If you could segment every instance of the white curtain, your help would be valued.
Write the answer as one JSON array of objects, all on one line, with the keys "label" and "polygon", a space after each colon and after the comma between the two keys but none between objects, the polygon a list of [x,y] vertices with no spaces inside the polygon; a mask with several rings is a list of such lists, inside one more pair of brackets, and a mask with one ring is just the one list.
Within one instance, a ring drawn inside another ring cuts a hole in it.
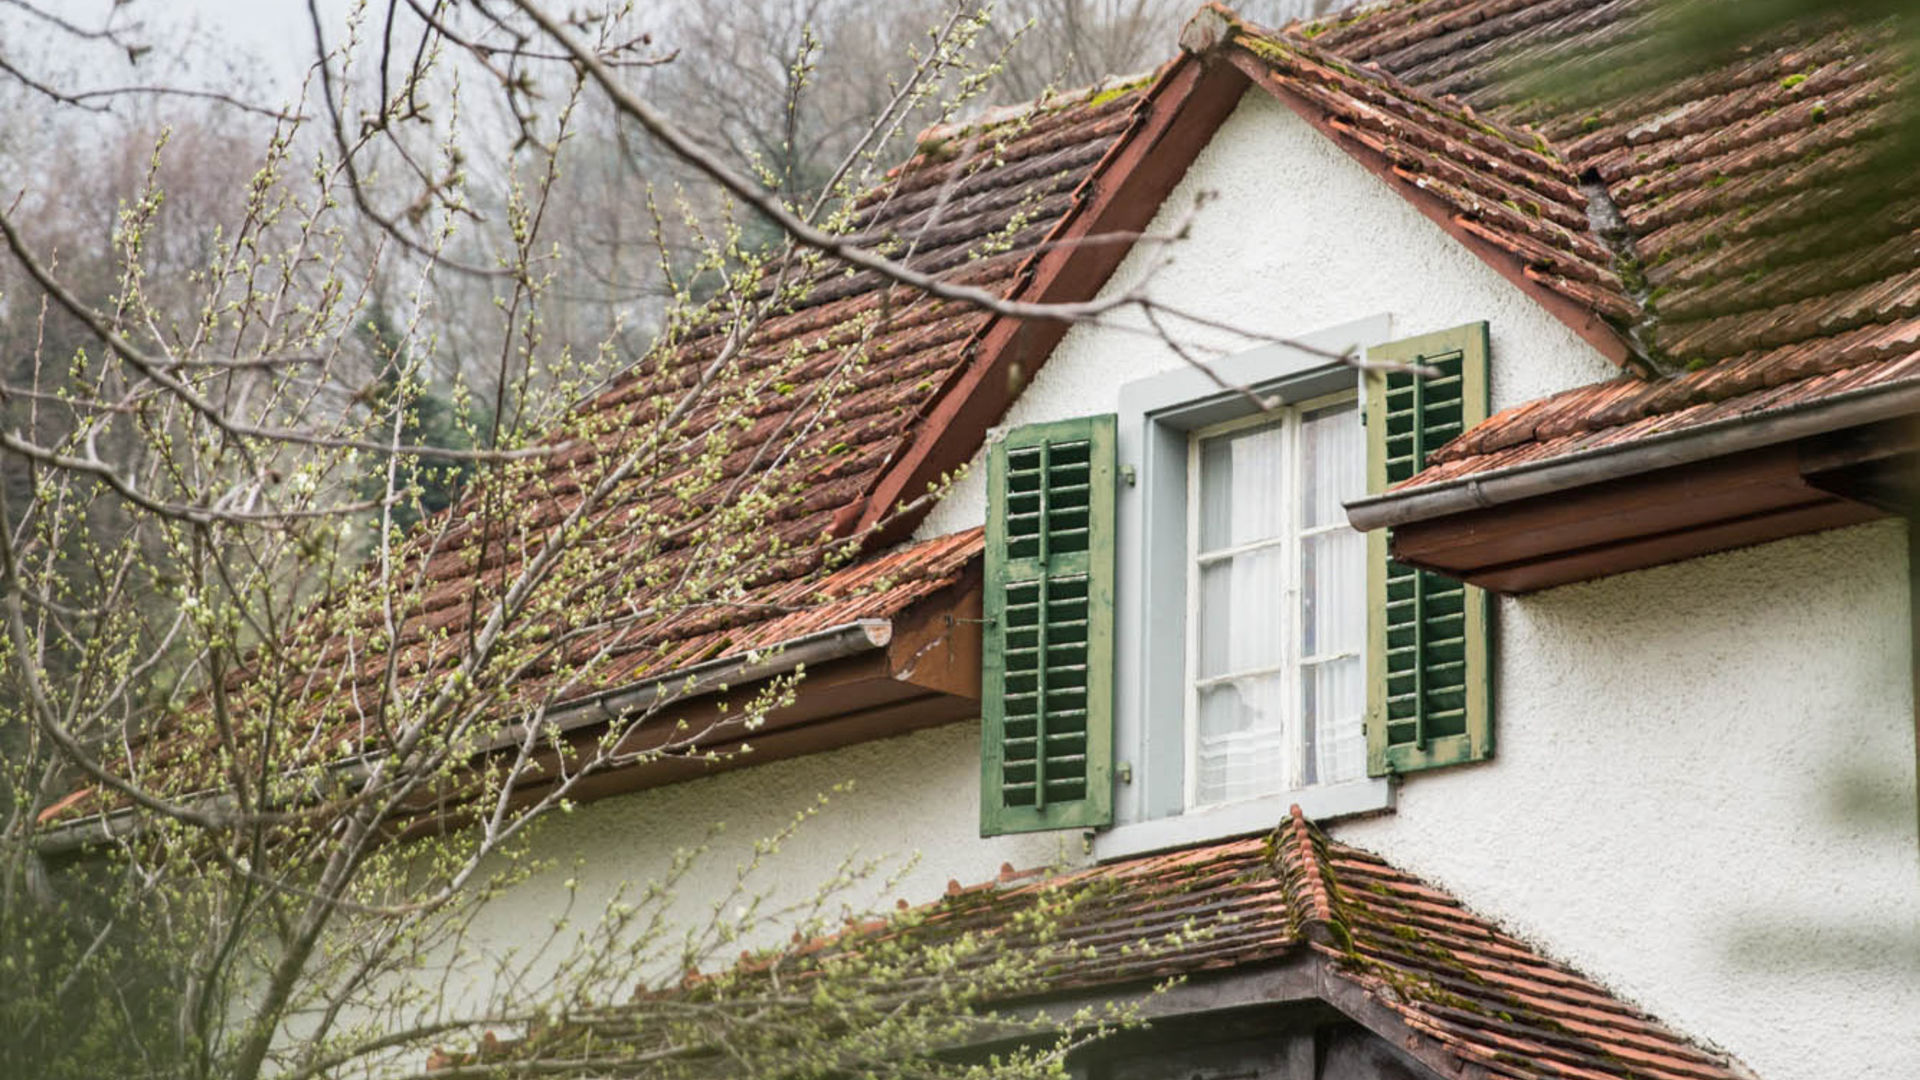
[{"label": "white curtain", "polygon": [[1366,449],[1355,406],[1349,404],[1308,414],[1303,418],[1302,435],[1301,641],[1302,749],[1300,784],[1327,783],[1359,778],[1365,774],[1365,714],[1366,540],[1347,526],[1342,503],[1365,492]]},{"label": "white curtain", "polygon": [[[1291,621],[1283,598],[1287,581],[1286,429],[1277,423],[1230,433],[1202,441],[1199,483],[1199,638],[1197,642],[1197,734],[1196,803],[1219,803],[1287,787],[1290,760],[1284,670]],[[1267,545],[1211,560],[1208,553],[1263,543]]]},{"label": "white curtain", "polygon": [[1213,804],[1361,777],[1365,771],[1365,538],[1347,527],[1343,502],[1365,491],[1365,445],[1355,405],[1348,403],[1204,439],[1199,443],[1195,610],[1196,753],[1193,802]]}]

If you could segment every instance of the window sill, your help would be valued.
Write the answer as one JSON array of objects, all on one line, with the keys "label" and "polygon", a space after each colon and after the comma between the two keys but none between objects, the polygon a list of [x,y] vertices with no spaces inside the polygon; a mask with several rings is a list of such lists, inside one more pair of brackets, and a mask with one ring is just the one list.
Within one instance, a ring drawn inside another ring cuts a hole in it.
[{"label": "window sill", "polygon": [[1093,855],[1099,862],[1271,831],[1286,817],[1292,805],[1298,804],[1306,816],[1317,823],[1392,810],[1394,803],[1393,783],[1387,778],[1371,778],[1268,796],[1149,821],[1117,825],[1093,834]]}]

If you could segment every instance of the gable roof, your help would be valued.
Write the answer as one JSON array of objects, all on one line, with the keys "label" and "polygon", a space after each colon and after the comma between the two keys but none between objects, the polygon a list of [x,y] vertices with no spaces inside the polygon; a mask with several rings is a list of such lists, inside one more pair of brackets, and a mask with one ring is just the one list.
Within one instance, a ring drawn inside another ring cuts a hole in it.
[{"label": "gable roof", "polygon": [[[402,663],[445,664],[415,638],[453,639],[468,623],[472,598],[539,551],[544,536],[649,423],[659,423],[669,396],[710,379],[701,406],[681,419],[673,437],[698,446],[726,409],[744,400],[751,427],[731,441],[717,471],[728,485],[687,506],[675,492],[681,471],[635,478],[590,524],[584,547],[599,565],[643,569],[614,612],[588,612],[583,620],[608,619],[608,634],[579,636],[575,653],[609,650],[613,657],[577,695],[673,671],[686,664],[766,648],[770,636],[848,605],[851,593],[833,583],[877,579],[861,560],[885,559],[890,580],[951,581],[954,550],[979,548],[945,538],[882,554],[924,511],[929,488],[970,459],[990,426],[1067,328],[1064,322],[1011,319],[828,264],[813,271],[791,307],[766,321],[715,376],[703,370],[728,348],[736,327],[729,309],[705,313],[692,331],[647,357],[547,439],[569,445],[515,494],[528,504],[498,554],[475,558],[487,535],[461,525],[410,553],[420,608],[401,628]],[[922,272],[1028,303],[1085,300],[1098,291],[1190,160],[1231,108],[1197,66],[1173,63],[1156,75],[1064,94],[923,134],[914,156],[857,203],[850,236]],[[714,602],[659,616],[644,613],[657,579],[682,571],[698,553],[626,522],[631,513],[675,526],[739,499],[737,485],[775,472],[787,486],[772,484],[751,556],[730,567]],[[889,614],[932,590],[901,597],[861,609],[867,616]],[[811,425],[769,465],[765,454],[801,424]],[[354,648],[344,640],[325,659],[341,662]]]},{"label": "gable roof", "polygon": [[1614,253],[1593,233],[1579,176],[1543,139],[1434,96],[1388,72],[1358,64],[1302,34],[1253,26],[1222,5],[1208,4],[1189,23],[1181,38],[1183,47],[1210,60],[1232,64],[1366,166],[1403,197],[1619,365],[1641,364],[1624,330],[1639,310],[1614,266]]},{"label": "gable roof", "polygon": [[[488,538],[478,529],[458,527],[418,557],[420,610],[399,633],[404,646],[413,624],[456,635],[466,624],[470,595],[540,551],[542,537],[650,424],[661,424],[668,397],[711,379],[695,408],[671,428],[670,437],[697,447],[721,420],[743,410],[751,427],[728,440],[717,478],[691,506],[682,502],[677,471],[638,477],[593,520],[584,544],[604,566],[645,564],[648,575],[620,598],[619,609],[644,611],[661,584],[700,555],[627,522],[641,511],[677,527],[777,475],[760,518],[762,552],[727,568],[741,588],[710,603],[618,623],[618,611],[588,612],[584,621],[609,618],[614,658],[595,675],[601,687],[763,645],[768,626],[838,602],[823,578],[860,547],[850,539],[873,490],[913,434],[920,413],[966,365],[991,316],[831,265],[812,271],[798,299],[764,322],[716,374],[704,370],[732,344],[734,316],[724,308],[706,316],[677,341],[647,357],[569,419],[547,441],[570,444],[521,489],[533,509],[515,522],[529,538],[507,537],[501,555],[477,566],[471,549]],[[862,243],[894,246],[909,267],[994,292],[1017,297],[1056,227],[1084,197],[1083,179],[1133,121],[1142,96],[1137,87],[1097,90],[1045,103],[993,124],[931,140],[884,185],[860,200],[851,232]],[[895,572],[911,574],[941,560],[939,544],[896,558]],[[609,646],[605,638],[585,638],[575,648],[580,654]],[[454,519],[485,495],[471,495]]]},{"label": "gable roof", "polygon": [[[968,903],[964,893],[949,900],[971,927],[1000,926],[1042,887],[1101,886],[1058,933],[1089,950],[1086,959],[1048,980],[1055,988],[1114,986],[1177,975],[1189,978],[1262,962],[1311,957],[1331,976],[1325,992],[1329,1002],[1380,1034],[1384,1020],[1399,1023],[1418,1058],[1448,1077],[1477,1065],[1488,1076],[1535,1080],[1551,1077],[1636,1077],[1645,1080],[1731,1080],[1743,1073],[1604,988],[1467,909],[1459,900],[1364,850],[1327,838],[1295,806],[1273,835],[1128,860],[994,893],[990,900]],[[1170,943],[1161,949],[1137,947],[1158,941]]]},{"label": "gable roof", "polygon": [[1352,15],[1296,29],[1352,62],[1373,66],[1481,116],[1532,127],[1579,174],[1602,182],[1629,239],[1628,266],[1645,280],[1638,319],[1670,375],[1622,379],[1566,392],[1503,411],[1431,455],[1433,466],[1401,486],[1419,488],[1724,421],[1738,420],[1909,383],[1920,373],[1920,200],[1910,188],[1876,191],[1886,203],[1862,214],[1855,180],[1867,174],[1898,115],[1896,58],[1877,30],[1831,27],[1748,52],[1688,77],[1600,89],[1597,101],[1539,95],[1525,76],[1555,62],[1630,56],[1651,24],[1650,6],[1637,0],[1416,0],[1359,9]]},{"label": "gable roof", "polygon": [[[1017,990],[998,1007],[1013,1016],[1019,1005],[1130,996],[1173,978],[1184,982],[1144,1002],[1147,1020],[1245,1005],[1324,1002],[1440,1076],[1604,1080],[1737,1080],[1742,1070],[1467,908],[1454,897],[1365,851],[1327,838],[1295,808],[1272,835],[1141,857],[1055,876],[1004,872],[999,880],[964,888],[953,882],[942,900],[909,912],[905,923],[880,922],[748,961],[727,985],[728,998],[752,1000],[754,973],[777,968],[789,987],[827,959],[884,944],[893,951],[975,935],[986,944],[960,963],[988,964],[1011,951],[1041,957],[1047,971],[1040,996]],[[613,1056],[602,1068],[618,1076],[618,1054],[631,1048],[632,1016],[618,1008],[568,1026],[563,1037]],[[509,1064],[517,1047],[505,1043],[484,1055],[489,1064]],[[1259,972],[1253,985],[1230,991],[1218,980]],[[647,1001],[673,989],[642,990]]]}]

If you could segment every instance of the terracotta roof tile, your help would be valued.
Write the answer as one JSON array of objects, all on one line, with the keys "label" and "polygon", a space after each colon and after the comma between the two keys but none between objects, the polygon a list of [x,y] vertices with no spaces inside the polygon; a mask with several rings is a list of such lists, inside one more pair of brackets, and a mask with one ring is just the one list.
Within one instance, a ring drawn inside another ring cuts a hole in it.
[{"label": "terracotta roof tile", "polygon": [[[292,769],[378,746],[387,658],[391,653],[403,695],[443,677],[462,656],[466,636],[509,582],[541,554],[550,534],[620,462],[651,438],[665,438],[650,464],[610,487],[573,546],[578,562],[545,585],[571,624],[526,630],[561,642],[519,670],[500,673],[503,716],[544,698],[552,705],[863,618],[887,617],[953,584],[980,547],[979,529],[891,553],[863,554],[851,533],[882,476],[914,436],[926,411],[967,366],[989,316],[975,309],[822,265],[759,326],[732,361],[711,372],[736,318],[724,308],[702,316],[561,422],[544,441],[565,451],[474,485],[458,507],[409,539],[396,562],[396,629],[390,632],[379,610],[347,618],[343,601],[322,598],[290,634],[311,650],[292,693],[307,704],[291,744],[307,750],[276,765]],[[1088,179],[1124,134],[1142,122],[1147,86],[1120,86],[1068,95],[973,127],[928,133],[918,155],[856,204],[852,231],[918,269],[1009,295],[1023,288],[1052,231],[1091,195]],[[708,574],[696,523],[716,508],[751,506],[753,527],[730,526],[718,540],[732,546],[723,575]],[[165,732],[136,750],[143,770],[196,757]],[[669,430],[661,419],[696,385],[704,386],[699,403]],[[257,670],[229,671],[229,689],[259,691]],[[733,423],[718,454],[705,449],[723,420]],[[180,775],[180,790],[194,790],[207,778]]]},{"label": "terracotta roof tile", "polygon": [[[1468,909],[1458,899],[1373,855],[1324,836],[1295,809],[1272,835],[1135,858],[1056,876],[1003,874],[1000,880],[964,888],[952,883],[945,898],[917,911],[905,930],[881,926],[801,945],[802,956],[857,951],[877,935],[924,935],[935,941],[970,931],[996,941],[989,956],[1023,948],[1047,948],[1045,996],[1136,987],[1172,976],[1192,977],[1262,962],[1309,957],[1439,1049],[1503,1076],[1531,1080],[1577,1076],[1614,1080],[1731,1080],[1742,1075],[1733,1065]],[[1065,907],[1042,941],[1017,916],[1037,905],[1065,898]]]},{"label": "terracotta roof tile", "polygon": [[1624,218],[1649,291],[1633,315],[1674,375],[1573,390],[1498,414],[1431,455],[1431,468],[1403,486],[1417,487],[1720,419],[1808,403],[1841,390],[1888,381],[1864,370],[1843,381],[1821,377],[1829,373],[1904,362],[1913,356],[1920,300],[1920,188],[1904,181],[1877,186],[1868,205],[1858,179],[1870,173],[1898,115],[1902,76],[1882,30],[1829,24],[1689,76],[1604,90],[1597,101],[1553,100],[1527,86],[1527,75],[1553,59],[1591,59],[1629,48],[1649,31],[1649,6],[1641,0],[1416,0],[1372,7],[1297,31],[1350,61],[1379,67],[1421,91],[1538,132],[1576,174],[1598,176]]},{"label": "terracotta roof tile", "polygon": [[[769,584],[749,601],[742,601],[728,613],[700,617],[684,614],[659,626],[654,637],[639,638],[636,645],[614,652],[599,671],[602,686],[619,686],[716,658],[769,649],[815,633],[868,620],[894,617],[918,602],[958,583],[983,549],[983,529],[977,528],[884,552],[822,575]],[[315,760],[324,761],[359,748],[373,714],[370,708],[367,715],[307,734]],[[88,787],[65,797],[42,814],[42,822],[74,817],[111,808],[97,800],[97,789]],[[177,760],[176,749],[163,742],[150,750],[145,766],[166,766]],[[359,692],[368,702],[378,697],[360,680],[345,687],[349,707]],[[186,792],[210,777],[182,774],[179,789]],[[542,675],[527,679],[528,694],[546,690]],[[330,693],[342,692],[336,683]]]},{"label": "terracotta roof tile", "polygon": [[1640,312],[1615,269],[1613,252],[1591,231],[1586,197],[1577,173],[1539,137],[1475,113],[1375,67],[1354,65],[1348,57],[1299,32],[1266,30],[1235,21],[1233,44],[1253,59],[1275,86],[1322,114],[1326,126],[1376,158],[1390,173],[1446,206],[1455,227],[1519,262],[1529,280],[1616,323],[1630,322]]},{"label": "terracotta roof tile", "polygon": [[[804,605],[827,586],[820,579],[837,547],[827,539],[837,522],[863,505],[880,472],[901,449],[921,411],[965,362],[971,342],[988,320],[984,314],[830,268],[818,272],[793,311],[768,319],[706,397],[716,403],[691,413],[683,427],[697,441],[723,414],[744,412],[751,425],[729,438],[729,452],[717,463],[722,478],[739,478],[768,467],[768,447],[781,445],[792,490],[769,504],[767,536],[779,544],[741,568],[748,589],[705,614],[679,614],[655,624],[641,619],[620,631],[619,653],[634,658],[607,671],[607,679],[664,671],[683,657],[721,655],[792,620],[767,621],[758,613],[772,606]],[[1038,243],[1074,204],[1090,170],[1135,119],[1142,96],[1137,89],[1070,97],[989,127],[951,133],[939,151],[923,153],[861,202],[853,232],[918,268],[991,289],[1015,289]],[[550,436],[549,442],[588,441],[527,481],[519,495],[536,508],[519,525],[524,531],[553,527],[644,425],[656,419],[720,352],[731,324],[725,315],[704,331],[696,329],[674,347],[649,357]],[[672,540],[622,531],[618,509],[642,507],[655,516],[684,519],[732,498],[731,484],[701,486],[691,504],[676,493],[679,478],[705,466],[692,463],[630,481],[585,542],[607,566],[647,566],[651,580],[680,568],[691,556]],[[511,543],[469,528],[443,537],[421,568],[427,587],[423,613],[466,599],[491,568],[521,566],[539,545]],[[477,562],[468,552],[484,543],[489,556]],[[587,638],[581,651],[607,644]]]}]

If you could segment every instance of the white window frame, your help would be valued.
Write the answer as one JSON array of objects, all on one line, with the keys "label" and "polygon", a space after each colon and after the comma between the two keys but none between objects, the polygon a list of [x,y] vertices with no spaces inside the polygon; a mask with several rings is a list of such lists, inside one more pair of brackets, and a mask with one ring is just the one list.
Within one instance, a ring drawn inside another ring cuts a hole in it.
[{"label": "white window frame", "polygon": [[[1300,651],[1306,635],[1302,565],[1307,539],[1346,527],[1344,521],[1305,526],[1302,498],[1304,448],[1302,434],[1306,415],[1336,406],[1353,405],[1356,425],[1359,421],[1360,400],[1356,391],[1344,390],[1193,430],[1188,433],[1186,630],[1185,759],[1184,804],[1188,814],[1231,804],[1199,801],[1199,611],[1201,559],[1205,557],[1219,558],[1273,548],[1283,548],[1281,595],[1292,622],[1284,636],[1284,653],[1274,665],[1213,677],[1220,680],[1275,674],[1281,675],[1281,699],[1289,704],[1292,740],[1286,751],[1289,778],[1296,782],[1281,791],[1304,791],[1321,784],[1299,786],[1297,780],[1305,771],[1303,670],[1307,665],[1364,655],[1353,650],[1307,656]],[[1206,439],[1263,426],[1278,426],[1282,432],[1282,460],[1288,476],[1283,491],[1280,529],[1276,537],[1204,553],[1200,549],[1200,493],[1201,445]],[[1365,602],[1364,580],[1357,596]]]},{"label": "white window frame", "polygon": [[1302,349],[1276,344],[1215,361],[1208,372],[1188,367],[1121,386],[1117,453],[1123,479],[1117,507],[1115,740],[1115,824],[1090,835],[1094,857],[1104,860],[1271,830],[1295,803],[1317,821],[1388,811],[1393,805],[1393,784],[1388,778],[1367,778],[1305,787],[1223,804],[1190,806],[1190,725],[1189,589],[1191,434],[1215,431],[1257,413],[1245,390],[1289,408],[1321,406],[1356,395],[1360,380],[1354,370],[1327,357],[1392,340],[1391,319],[1381,315],[1299,338]]}]

